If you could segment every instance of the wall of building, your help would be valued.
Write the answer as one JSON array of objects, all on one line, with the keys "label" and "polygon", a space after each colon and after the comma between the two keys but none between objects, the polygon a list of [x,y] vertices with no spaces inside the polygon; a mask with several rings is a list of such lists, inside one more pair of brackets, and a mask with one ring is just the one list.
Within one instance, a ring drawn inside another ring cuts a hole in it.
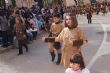
[{"label": "wall of building", "polygon": [[[63,4],[67,6],[71,6],[76,4],[75,3],[74,0],[63,0]],[[90,0],[82,0],[83,3],[86,4],[90,4]],[[81,1],[81,0],[80,0],[80,1]]]},{"label": "wall of building", "polygon": [[32,7],[33,3],[34,5],[34,0],[16,0],[16,6],[19,7],[28,7],[28,8]]},{"label": "wall of building", "polygon": [[66,0],[66,6],[71,6],[75,5],[75,4],[74,0]]},{"label": "wall of building", "polygon": [[86,6],[86,4],[91,4],[90,0],[83,0],[83,2]]}]

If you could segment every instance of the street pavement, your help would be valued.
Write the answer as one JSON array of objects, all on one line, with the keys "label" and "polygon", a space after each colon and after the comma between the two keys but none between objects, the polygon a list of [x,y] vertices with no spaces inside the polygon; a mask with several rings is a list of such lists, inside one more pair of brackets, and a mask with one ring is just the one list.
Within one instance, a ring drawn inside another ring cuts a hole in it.
[{"label": "street pavement", "polygon": [[[91,73],[109,73],[110,71],[110,51],[109,47],[110,48],[109,44],[110,40],[109,35],[110,37],[110,26],[109,28],[110,22],[110,13],[108,13],[108,14],[104,16],[101,14],[97,16],[98,15],[93,15],[92,20],[92,24],[88,24],[87,21],[86,16],[82,15],[78,15],[77,17],[79,25],[80,28],[84,31],[87,36],[89,40],[90,41],[81,48],[82,52],[86,66],[89,68]],[[24,54],[20,56],[17,56],[18,50],[19,49],[14,49],[6,53],[2,54],[0,54],[0,72],[3,73],[65,73],[65,69],[64,69],[63,65],[56,65],[56,64],[51,62],[50,60],[50,56],[48,52],[48,44],[43,42],[41,39],[43,36],[47,36],[49,35],[45,32],[40,32],[38,35],[37,39],[31,44],[29,46],[29,52],[27,53],[25,52],[25,48],[24,50]]]}]

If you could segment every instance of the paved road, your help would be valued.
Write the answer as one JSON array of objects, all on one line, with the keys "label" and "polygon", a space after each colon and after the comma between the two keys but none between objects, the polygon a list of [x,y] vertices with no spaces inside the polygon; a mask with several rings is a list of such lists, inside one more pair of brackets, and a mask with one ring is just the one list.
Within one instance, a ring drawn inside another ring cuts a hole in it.
[{"label": "paved road", "polygon": [[[89,41],[89,43],[83,46],[82,49],[82,53],[84,57],[85,62],[88,68],[89,66],[91,73],[108,73],[110,72],[109,67],[110,69],[110,49],[107,48],[110,48],[109,44],[110,40],[109,35],[110,37],[109,31],[106,35],[106,30],[103,29],[107,26],[107,31],[109,30],[110,18],[110,13],[105,16],[103,16],[100,14],[99,16],[95,15],[93,15],[93,23],[91,24],[87,24],[87,21],[85,16],[78,16],[79,27],[81,27],[83,31],[87,34]],[[65,70],[62,65],[55,65],[55,63],[51,63],[50,60],[50,56],[48,52],[48,45],[41,41],[41,37],[47,35],[47,33],[41,32],[37,38],[37,40],[32,43],[34,44],[29,45],[30,50],[29,53],[25,53],[25,49],[24,51],[24,55],[18,56],[17,57],[18,50],[16,49],[11,50],[10,52],[6,53],[0,55],[0,69],[2,72],[3,73],[64,73]]]}]

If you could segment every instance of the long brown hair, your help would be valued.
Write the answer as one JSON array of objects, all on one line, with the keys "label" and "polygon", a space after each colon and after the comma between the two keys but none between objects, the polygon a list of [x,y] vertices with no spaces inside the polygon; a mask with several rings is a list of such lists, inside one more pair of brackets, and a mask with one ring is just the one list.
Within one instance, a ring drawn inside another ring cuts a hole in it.
[{"label": "long brown hair", "polygon": [[21,23],[23,23],[22,19],[21,19],[20,15],[16,15],[15,21],[16,20],[17,20]]},{"label": "long brown hair", "polygon": [[84,69],[85,67],[84,61],[82,55],[80,54],[74,54],[76,55],[72,55],[70,59],[70,63],[75,63],[79,64],[81,69]]},{"label": "long brown hair", "polygon": [[[69,16],[71,18],[72,22],[72,28],[77,28],[78,24],[78,22],[76,16],[74,16],[71,14],[66,15]],[[68,24],[66,22],[66,18],[65,20],[65,27],[68,27]]]},{"label": "long brown hair", "polygon": [[25,28],[23,24],[22,19],[21,20],[20,16],[16,16],[15,20],[16,21],[14,22],[19,21],[19,23],[15,23],[15,27],[14,25],[15,30],[20,31],[26,30],[25,29]]}]

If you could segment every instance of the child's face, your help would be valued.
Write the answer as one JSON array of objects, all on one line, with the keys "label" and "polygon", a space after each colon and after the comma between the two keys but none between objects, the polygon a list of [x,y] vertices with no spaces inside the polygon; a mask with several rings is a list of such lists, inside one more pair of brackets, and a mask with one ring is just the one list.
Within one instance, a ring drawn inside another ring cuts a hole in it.
[{"label": "child's face", "polygon": [[68,26],[72,26],[73,24],[72,25],[72,20],[70,16],[66,16],[66,23]]},{"label": "child's face", "polygon": [[74,63],[70,63],[70,67],[75,71],[76,71],[80,69],[80,64]]},{"label": "child's face", "polygon": [[57,17],[53,17],[53,21],[56,23],[58,23],[60,20],[61,19]]}]

